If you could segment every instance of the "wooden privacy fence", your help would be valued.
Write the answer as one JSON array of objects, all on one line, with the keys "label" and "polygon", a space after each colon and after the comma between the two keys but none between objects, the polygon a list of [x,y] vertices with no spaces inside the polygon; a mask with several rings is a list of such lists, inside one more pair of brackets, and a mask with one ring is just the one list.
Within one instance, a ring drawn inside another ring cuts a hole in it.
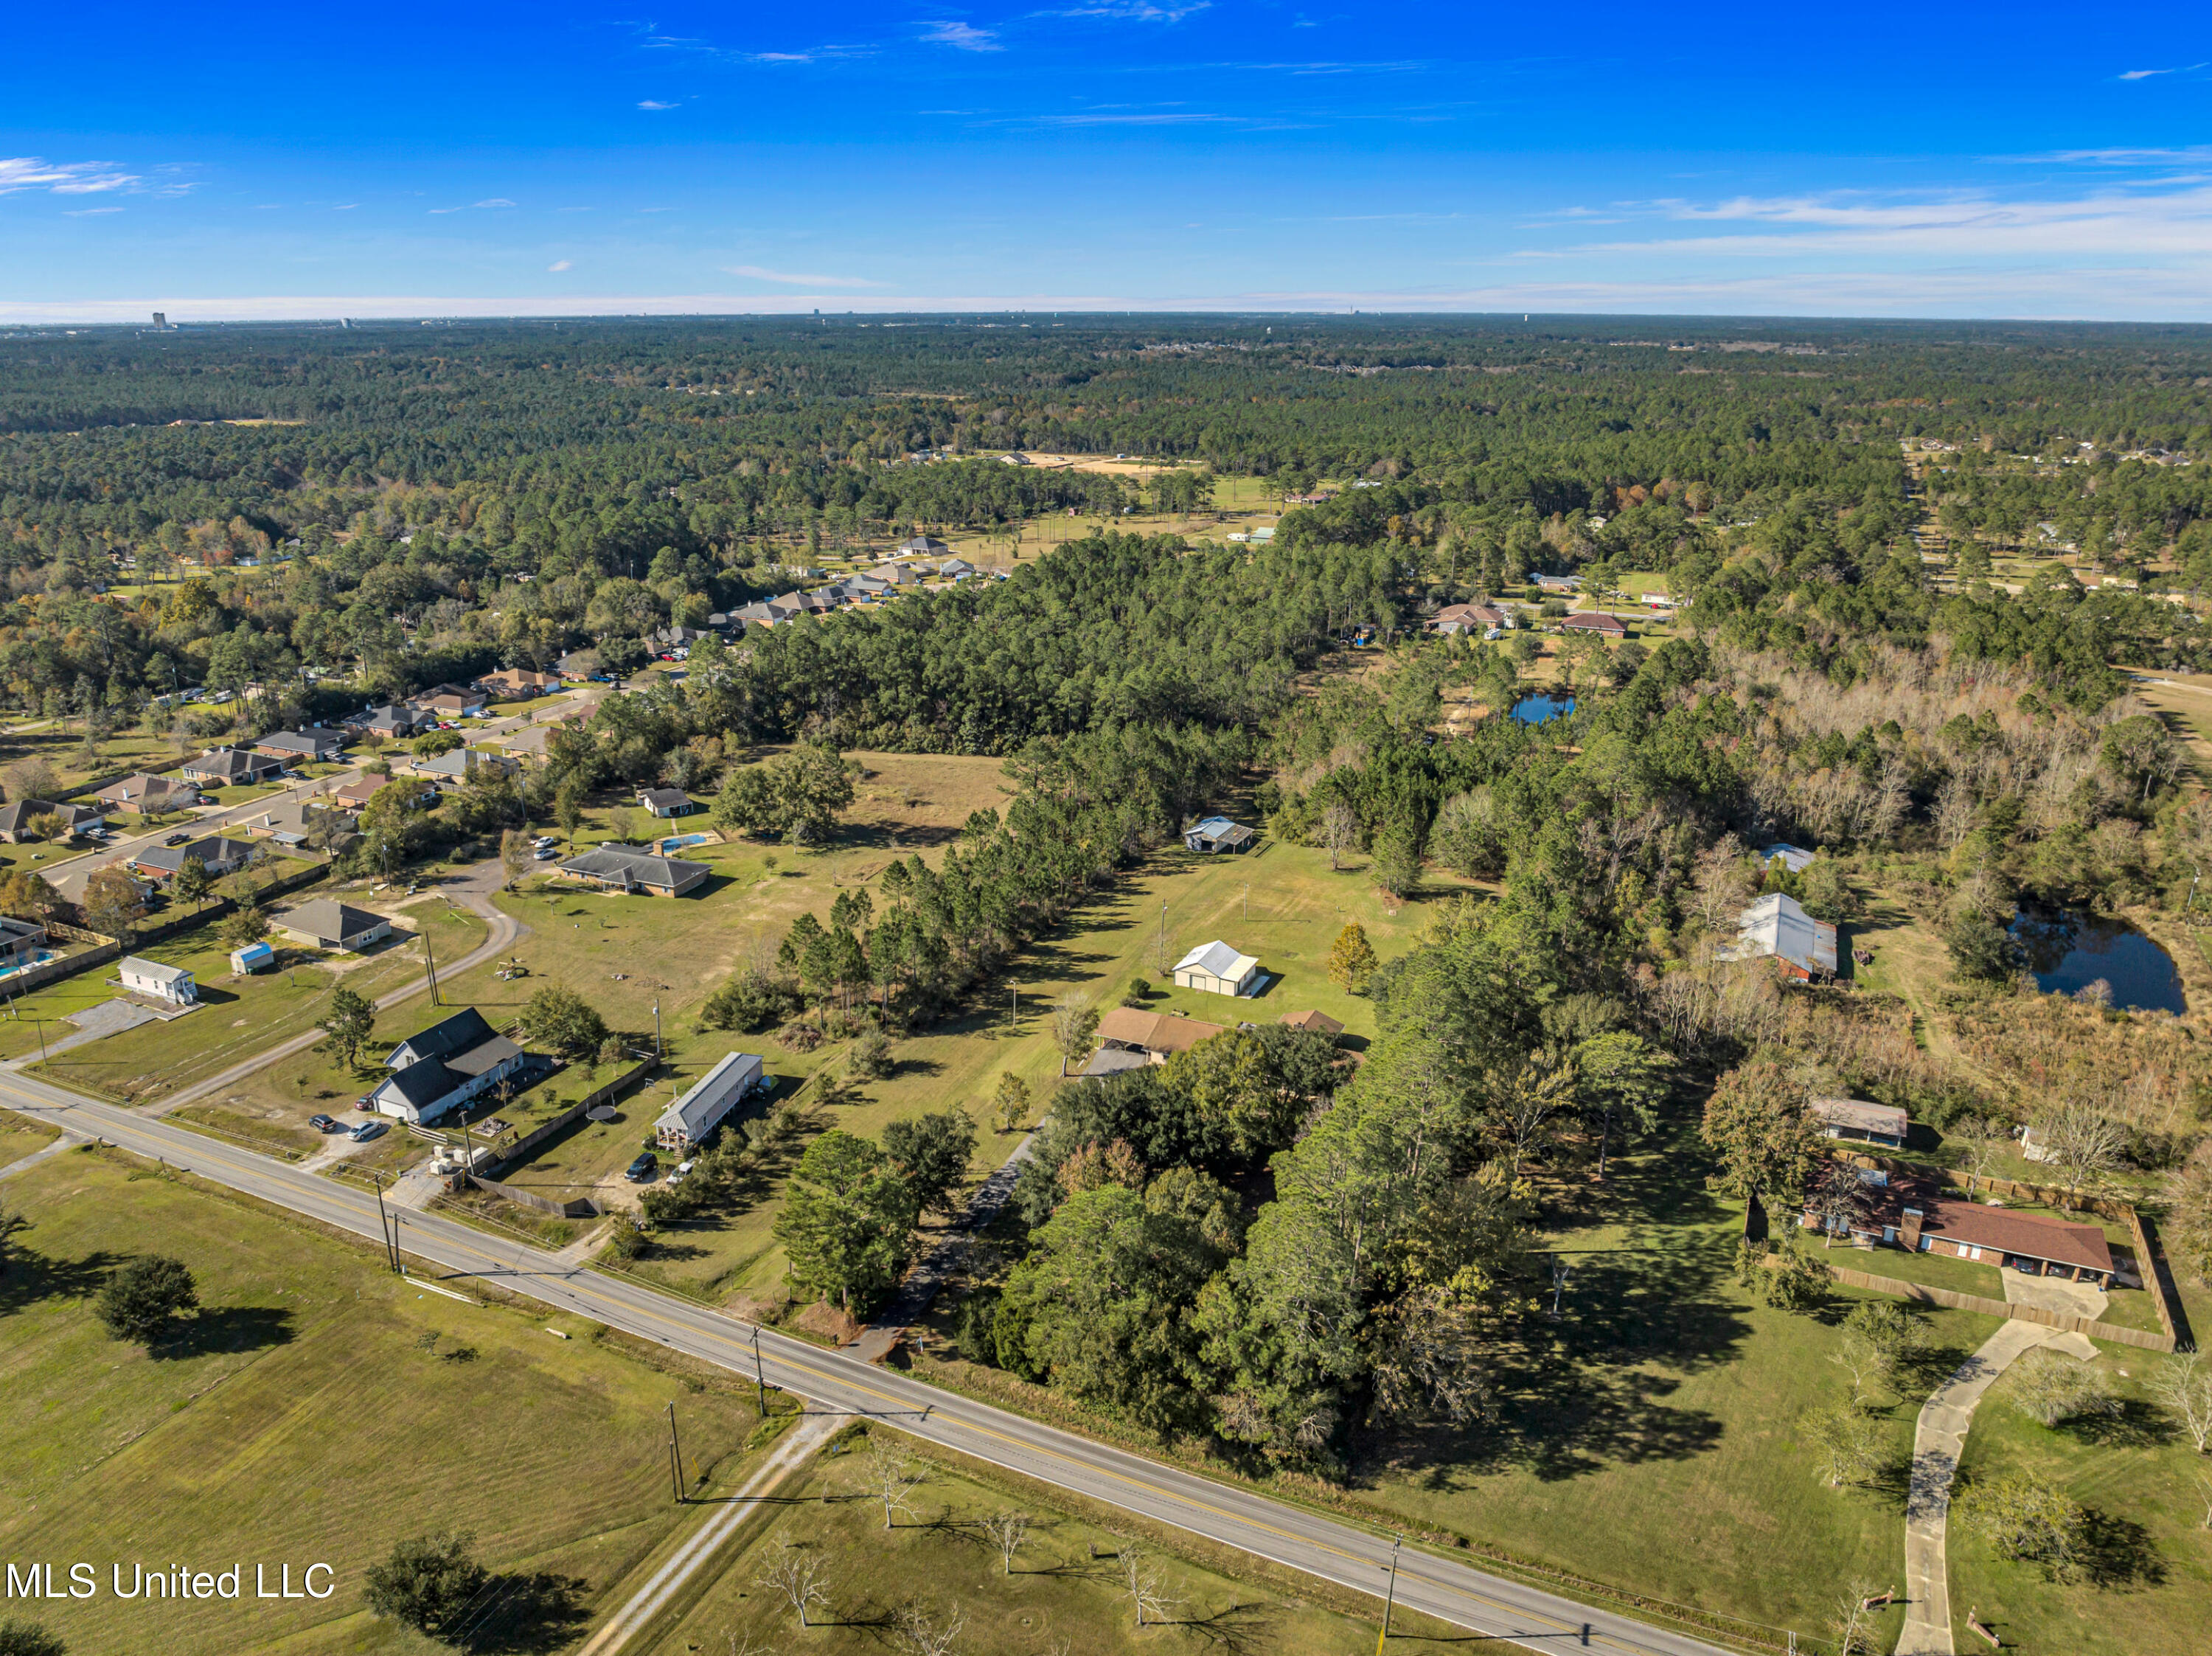
[{"label": "wooden privacy fence", "polygon": [[2084,1334],[2091,1338],[2170,1353],[2177,1348],[2172,1331],[2159,1333],[2049,1311],[2040,1307],[1996,1300],[1868,1273],[1828,1264],[1825,1267],[1831,1278],[1845,1284],[1902,1298],[2002,1318],[2019,1319]]},{"label": "wooden privacy fence", "polygon": [[[2129,1228],[2143,1288],[2150,1295],[2162,1332],[2162,1343],[2138,1330],[2118,1330],[2101,1323],[2084,1326],[2080,1331],[2132,1344],[2147,1344],[2166,1352],[2194,1348],[2179,1311],[2179,1295],[2148,1223],[2132,1204],[2069,1189],[1963,1174],[1949,1168],[1934,1174],[1947,1186],[1966,1190],[1971,1195],[1984,1192],[2045,1207],[2079,1210],[2124,1223]],[[1885,1292],[1912,1291],[1909,1296],[1969,1310],[1999,1306],[1996,1313],[2066,1327],[2083,1320],[2061,1319],[2023,1307],[2008,1309],[1980,1296],[1963,1295],[1876,1277],[1861,1284]],[[1852,1165],[1911,1176],[1928,1177],[1931,1170],[1868,1153],[1833,1152]]]},{"label": "wooden privacy fence", "polygon": [[498,1196],[501,1198],[555,1216],[571,1218],[596,1216],[601,1210],[592,1198],[586,1197],[558,1201],[477,1174],[456,1175],[479,1190]]}]

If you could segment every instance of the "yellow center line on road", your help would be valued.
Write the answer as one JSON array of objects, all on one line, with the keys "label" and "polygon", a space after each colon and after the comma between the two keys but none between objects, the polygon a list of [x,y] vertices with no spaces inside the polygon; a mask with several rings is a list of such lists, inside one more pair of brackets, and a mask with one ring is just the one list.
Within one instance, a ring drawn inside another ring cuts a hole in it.
[{"label": "yellow center line on road", "polygon": [[[531,1273],[527,1255],[507,1258],[492,1253],[465,1235],[441,1232],[428,1239],[442,1251],[504,1272],[523,1271],[562,1283],[567,1297],[597,1304],[614,1314],[594,1317],[608,1325],[675,1344],[671,1336],[685,1337],[726,1350],[724,1356],[696,1353],[734,1371],[747,1349],[730,1334],[684,1322],[647,1301],[632,1303],[593,1287],[592,1279],[550,1260],[544,1272]],[[1382,1568],[1382,1561],[1209,1502],[1161,1483],[1096,1464],[1044,1443],[1035,1442],[948,1411],[943,1423],[1029,1456],[1054,1462],[1074,1473],[1115,1483],[1122,1488],[1296,1546],[1327,1554],[1356,1566]],[[1534,1623],[1545,1630],[1579,1634],[1583,1623],[1560,1621],[1544,1612],[1508,1604],[1419,1570],[1401,1571],[1426,1589],[1507,1618]],[[829,1388],[871,1398],[893,1411],[911,1412],[920,1400],[880,1389],[860,1379],[821,1368],[784,1352],[775,1352],[771,1359],[781,1368],[813,1379]],[[222,1153],[228,1148],[210,1140],[206,1156],[195,1145],[194,1162],[247,1179],[266,1179],[298,1171],[278,1162],[261,1165]],[[365,1222],[371,1198],[343,1183],[319,1181],[308,1188],[328,1198],[331,1206]],[[1604,1633],[1593,1634],[1592,1645],[1632,1653],[1643,1647],[1622,1643]],[[748,1330],[759,1325],[701,1307],[696,1315],[717,1317]],[[40,1099],[39,1108],[76,1110],[76,1104],[59,1105]],[[0,1082],[0,1092],[25,1096],[23,1090]],[[1060,1486],[1082,1495],[1080,1485],[1063,1477]],[[763,1328],[780,1344],[790,1344],[790,1337]],[[1288,1568],[1305,1568],[1288,1559],[1276,1559]],[[463,1228],[452,1222],[442,1222],[456,1233]],[[833,1403],[834,1397],[817,1397],[816,1402]],[[472,1276],[485,1273],[458,1265]],[[1363,1593],[1370,1590],[1346,1582]],[[1104,1454],[1127,1454],[1108,1448]],[[181,1171],[196,1170],[179,1162]]]}]

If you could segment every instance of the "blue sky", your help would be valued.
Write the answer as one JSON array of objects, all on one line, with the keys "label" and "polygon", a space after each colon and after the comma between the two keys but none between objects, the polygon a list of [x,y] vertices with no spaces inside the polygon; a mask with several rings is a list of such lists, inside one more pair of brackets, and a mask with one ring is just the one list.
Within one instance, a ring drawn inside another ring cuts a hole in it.
[{"label": "blue sky", "polygon": [[1073,0],[1038,7],[696,5],[647,9],[611,6],[86,7],[16,15],[0,68],[0,321],[467,313],[1000,308],[1249,308],[2212,318],[2212,8],[2164,3],[2115,14],[2038,3],[1930,8],[1302,5],[1261,0]]}]

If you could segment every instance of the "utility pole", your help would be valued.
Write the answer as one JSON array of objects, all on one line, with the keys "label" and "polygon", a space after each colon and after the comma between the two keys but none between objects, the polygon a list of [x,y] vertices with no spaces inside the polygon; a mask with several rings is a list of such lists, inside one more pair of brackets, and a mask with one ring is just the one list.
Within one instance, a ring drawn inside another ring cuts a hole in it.
[{"label": "utility pole", "polygon": [[1386,1611],[1382,1629],[1378,1635],[1377,1656],[1381,1656],[1384,1641],[1389,1637],[1390,1622],[1395,1604],[1395,1588],[1398,1568],[1400,1549],[1402,1544],[1402,1533],[1395,1537],[1389,1564],[1389,1579],[1386,1601]]},{"label": "utility pole", "polygon": [[434,1008],[441,1004],[436,973],[433,944],[427,920],[422,933],[426,951],[426,962],[432,1003]]},{"label": "utility pole", "polygon": [[384,1200],[383,1174],[380,1171],[372,1173],[378,1204],[380,1236],[385,1242],[388,1265],[396,1275],[399,1270],[395,1238],[387,1224],[387,1211]]},{"label": "utility pole", "polygon": [[658,1060],[663,1056],[660,1009],[657,999],[653,1005],[655,1027],[655,1057]]},{"label": "utility pole", "polygon": [[756,1362],[757,1385],[759,1413],[763,1422],[767,1418],[768,1411],[765,1396],[764,1372],[763,1368],[759,1341],[759,1327],[756,1325],[752,1331],[752,1347]]},{"label": "utility pole", "polygon": [[672,1476],[675,1499],[678,1504],[687,1504],[679,1440],[674,1404],[672,1400],[667,1405],[670,1430],[670,1446]]}]

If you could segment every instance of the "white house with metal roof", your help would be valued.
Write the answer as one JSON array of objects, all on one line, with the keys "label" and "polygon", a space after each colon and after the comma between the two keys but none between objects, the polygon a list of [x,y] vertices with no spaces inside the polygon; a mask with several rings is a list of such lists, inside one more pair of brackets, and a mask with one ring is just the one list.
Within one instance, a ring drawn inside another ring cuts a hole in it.
[{"label": "white house with metal roof", "polygon": [[1173,968],[1173,980],[1176,986],[1233,996],[1248,997],[1255,992],[1261,974],[1257,958],[1241,953],[1224,941],[1217,940],[1194,948]]},{"label": "white house with metal roof", "polygon": [[764,1081],[764,1062],[756,1055],[731,1052],[662,1113],[655,1123],[655,1140],[663,1149],[686,1153],[698,1144]]}]

